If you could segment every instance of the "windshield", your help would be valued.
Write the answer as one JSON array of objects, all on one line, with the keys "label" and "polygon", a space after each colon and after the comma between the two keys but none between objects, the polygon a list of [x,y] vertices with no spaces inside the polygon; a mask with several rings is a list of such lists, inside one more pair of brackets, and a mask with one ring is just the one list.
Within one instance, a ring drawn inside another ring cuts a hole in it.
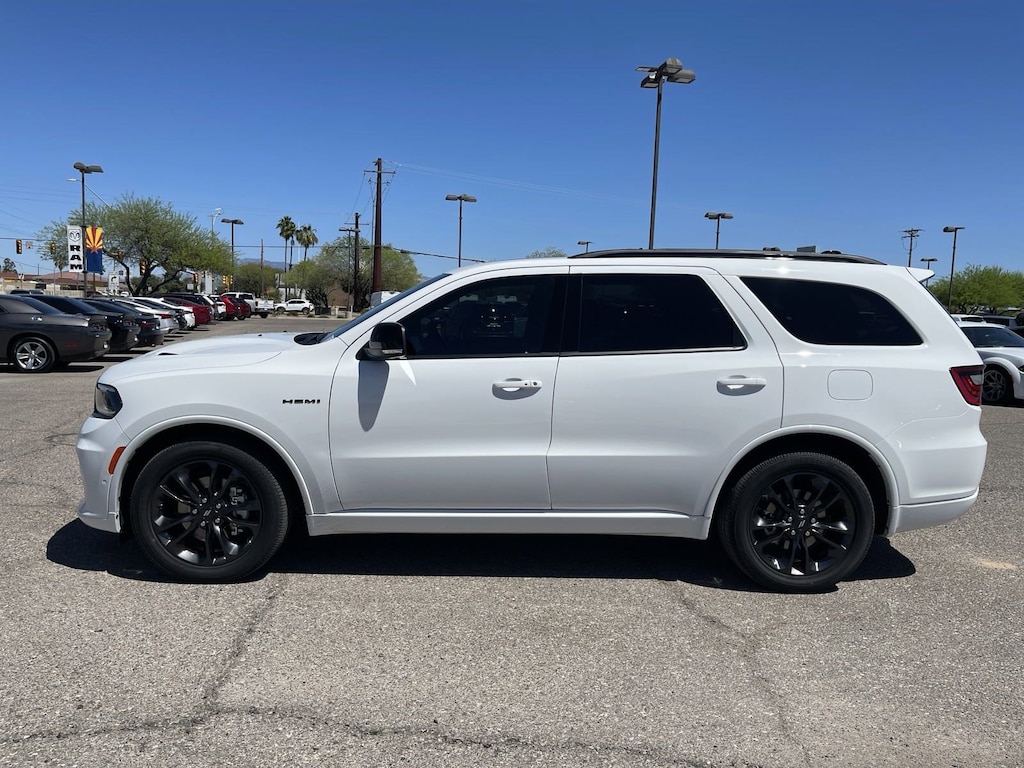
[{"label": "windshield", "polygon": [[974,327],[962,326],[962,329],[972,343],[977,348],[1004,347],[1024,347],[1024,339],[1008,329],[1003,327],[981,326]]},{"label": "windshield", "polygon": [[443,273],[427,280],[390,298],[386,301],[370,309],[331,332],[324,335],[319,341],[326,341],[337,337],[376,315],[391,304],[424,288],[444,278],[448,277],[450,273]]}]

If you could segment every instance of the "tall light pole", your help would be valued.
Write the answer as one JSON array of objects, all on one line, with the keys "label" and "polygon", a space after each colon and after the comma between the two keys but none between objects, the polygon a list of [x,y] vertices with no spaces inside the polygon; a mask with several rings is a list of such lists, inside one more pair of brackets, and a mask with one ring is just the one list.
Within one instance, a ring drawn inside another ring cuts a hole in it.
[{"label": "tall light pole", "polygon": [[84,251],[86,223],[85,204],[85,178],[86,174],[97,173],[103,173],[102,167],[98,165],[87,165],[80,162],[75,162],[73,167],[80,172],[81,176],[81,241],[83,249],[82,253],[83,265],[83,295],[87,294],[87,284],[88,264],[86,260]]},{"label": "tall light pole", "polygon": [[244,223],[241,219],[233,218],[222,218],[220,222],[230,224],[231,230],[231,266],[232,270],[231,275],[231,287],[234,288],[233,278],[236,267],[236,262],[234,240],[234,229],[235,225],[243,225]]},{"label": "tall light pole", "polygon": [[720,221],[723,219],[730,219],[734,218],[733,214],[726,212],[705,212],[704,217],[710,220],[714,220],[716,224],[715,237],[715,249],[717,250],[719,247]]},{"label": "tall light pole", "polygon": [[576,242],[579,245],[584,245],[585,247],[585,253],[589,253],[589,246],[592,242],[588,240],[580,240]]},{"label": "tall light pole", "polygon": [[459,219],[458,242],[458,260],[457,264],[461,267],[462,258],[461,254],[462,250],[462,230],[463,208],[463,203],[473,203],[477,202],[477,198],[467,194],[461,194],[457,195],[449,194],[444,199],[448,201],[459,201]]},{"label": "tall light pole", "polygon": [[949,280],[947,304],[947,311],[951,312],[952,306],[952,290],[955,265],[955,260],[957,237],[958,231],[966,228],[962,226],[945,226],[943,232],[953,234],[950,276]]},{"label": "tall light pole", "polygon": [[211,235],[215,235],[214,224],[214,219],[222,214],[222,208],[218,207],[210,213],[211,225]]},{"label": "tall light pole", "polygon": [[[926,257],[920,259],[925,265],[926,269],[931,269],[931,264],[939,259],[932,257]],[[930,277],[925,280],[926,287],[931,278]]]},{"label": "tall light pole", "polygon": [[691,70],[683,68],[681,61],[676,58],[669,58],[657,67],[638,66],[637,71],[647,72],[640,84],[641,88],[656,88],[657,90],[652,187],[649,240],[648,249],[654,249],[654,243],[657,185],[662,93],[662,85],[664,81],[687,84],[692,83],[695,78],[695,73]]}]

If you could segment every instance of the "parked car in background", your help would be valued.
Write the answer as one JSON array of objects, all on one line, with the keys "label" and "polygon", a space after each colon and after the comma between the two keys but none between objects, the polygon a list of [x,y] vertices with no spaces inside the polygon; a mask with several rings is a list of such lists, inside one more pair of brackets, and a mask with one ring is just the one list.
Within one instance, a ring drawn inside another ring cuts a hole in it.
[{"label": "parked car in background", "polygon": [[110,533],[130,531],[149,560],[175,578],[193,581],[238,580],[267,564],[285,540],[290,524],[302,520],[311,535],[350,533],[597,534],[717,538],[738,569],[759,585],[788,592],[826,590],[857,571],[876,536],[948,523],[967,513],[977,499],[987,451],[980,425],[983,364],[976,350],[920,282],[932,273],[848,255],[769,252],[630,250],[480,264],[430,279],[331,332],[250,334],[177,344],[172,355],[149,355],[108,368],[97,379],[94,412],[82,426],[77,448],[85,494],[78,518]]},{"label": "parked car in background", "polygon": [[275,305],[275,312],[279,314],[290,312],[305,314],[313,312],[315,308],[313,304],[307,300],[302,298],[293,298]]},{"label": "parked car in background", "polygon": [[227,304],[219,296],[213,295],[203,295],[213,304],[215,317],[218,320],[224,320],[228,318],[228,311]]},{"label": "parked car in background", "polygon": [[194,328],[196,325],[195,315],[190,308],[168,302],[158,297],[152,296],[147,296],[143,297],[136,297],[135,300],[145,305],[148,305],[158,309],[163,309],[170,312],[175,319],[179,330],[188,330]]},{"label": "parked car in background", "polygon": [[958,324],[979,353],[985,366],[982,394],[983,401],[995,404],[1006,404],[1016,399],[1024,399],[1024,379],[1021,372],[1024,367],[1024,339],[1002,324],[964,320],[959,320]]},{"label": "parked car in background", "polygon": [[104,318],[112,334],[110,339],[108,353],[118,353],[128,351],[136,345],[138,340],[139,324],[124,311],[115,311],[105,310],[82,300],[71,297],[48,295],[32,297],[67,314],[79,314],[87,317],[98,316]]},{"label": "parked car in background", "polygon": [[94,359],[105,354],[108,350],[111,333],[104,318],[99,315],[88,317],[64,313],[27,295],[0,294],[0,360],[11,364],[16,371],[28,373],[43,373],[61,364]]},{"label": "parked car in background", "polygon": [[251,314],[251,309],[245,301],[224,296],[221,300],[227,308],[227,314],[226,319],[233,320],[242,320],[248,318]]},{"label": "parked car in background", "polygon": [[162,345],[164,340],[164,332],[161,328],[160,323],[161,319],[156,315],[150,312],[144,312],[138,309],[114,302],[110,298],[90,297],[81,300],[86,303],[96,307],[102,311],[120,312],[129,317],[138,325],[137,346],[141,347],[156,346]]},{"label": "parked car in background", "polygon": [[271,299],[256,297],[253,293],[245,292],[227,292],[223,295],[233,300],[237,298],[246,302],[252,310],[252,314],[265,318],[275,311],[275,304]]},{"label": "parked car in background", "polygon": [[146,303],[137,297],[111,297],[112,301],[120,305],[128,306],[140,312],[153,314],[159,319],[160,329],[166,338],[172,336],[180,331],[177,313],[168,308]]},{"label": "parked car in background", "polygon": [[161,295],[160,298],[165,301],[185,309],[192,312],[194,316],[196,325],[200,325],[209,324],[214,318],[213,311],[210,305],[193,299],[175,295]]}]

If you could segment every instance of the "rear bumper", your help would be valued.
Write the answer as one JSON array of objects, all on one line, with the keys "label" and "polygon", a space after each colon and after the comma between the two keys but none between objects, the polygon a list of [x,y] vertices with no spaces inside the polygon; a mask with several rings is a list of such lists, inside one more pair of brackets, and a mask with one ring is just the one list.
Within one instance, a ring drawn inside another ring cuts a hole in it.
[{"label": "rear bumper", "polygon": [[886,535],[912,530],[930,527],[951,522],[961,517],[971,508],[978,498],[978,492],[963,498],[920,504],[899,506],[891,515]]}]

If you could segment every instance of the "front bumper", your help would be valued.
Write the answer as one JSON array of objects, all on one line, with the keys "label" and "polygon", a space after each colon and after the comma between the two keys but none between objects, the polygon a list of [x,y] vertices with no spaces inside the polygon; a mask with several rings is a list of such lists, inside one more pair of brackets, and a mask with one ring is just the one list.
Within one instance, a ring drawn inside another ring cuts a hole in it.
[{"label": "front bumper", "polygon": [[77,510],[78,518],[88,526],[110,532],[120,532],[122,526],[116,484],[120,473],[116,467],[114,473],[110,475],[111,461],[118,448],[127,445],[128,439],[115,420],[89,417],[82,426],[76,446],[84,491],[84,498]]}]

